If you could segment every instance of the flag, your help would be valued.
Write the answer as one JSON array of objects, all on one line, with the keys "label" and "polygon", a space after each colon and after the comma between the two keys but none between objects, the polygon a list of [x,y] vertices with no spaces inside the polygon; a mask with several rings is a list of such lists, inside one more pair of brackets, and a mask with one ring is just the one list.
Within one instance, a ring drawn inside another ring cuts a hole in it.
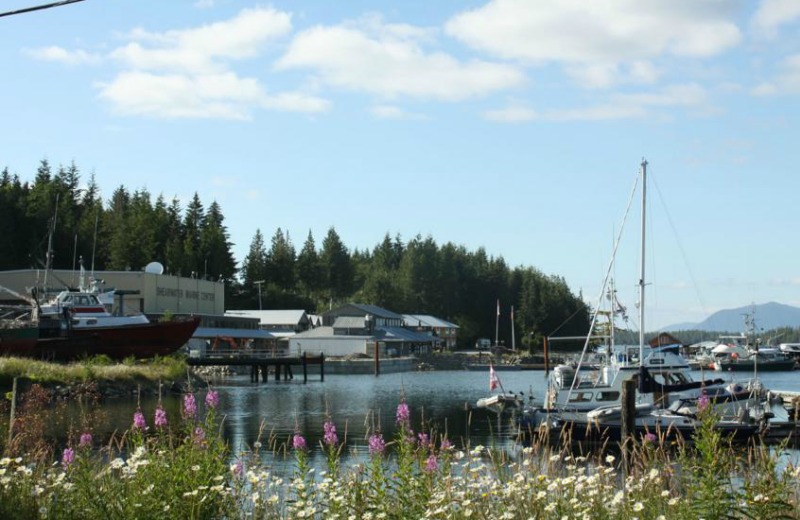
[{"label": "flag", "polygon": [[499,387],[499,380],[492,364],[490,364],[490,381],[489,379],[490,387],[490,391],[492,391]]},{"label": "flag", "polygon": [[500,302],[498,298],[497,303],[497,316],[500,316],[501,312],[500,311]]}]

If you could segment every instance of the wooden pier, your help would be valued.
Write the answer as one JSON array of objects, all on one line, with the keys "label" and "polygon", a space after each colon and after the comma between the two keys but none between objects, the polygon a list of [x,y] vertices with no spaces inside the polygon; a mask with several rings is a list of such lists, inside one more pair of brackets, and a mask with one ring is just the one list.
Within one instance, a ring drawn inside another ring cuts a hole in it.
[{"label": "wooden pier", "polygon": [[298,367],[302,370],[303,384],[308,382],[308,365],[320,365],[320,381],[324,381],[325,371],[324,365],[325,359],[324,354],[314,355],[309,355],[305,352],[298,356],[276,354],[273,350],[255,350],[219,349],[206,352],[203,356],[188,357],[187,364],[191,366],[251,366],[251,382],[259,382],[259,375],[262,382],[268,382],[270,367],[274,367],[275,380],[280,382],[282,374],[285,381],[294,379],[293,367]]}]

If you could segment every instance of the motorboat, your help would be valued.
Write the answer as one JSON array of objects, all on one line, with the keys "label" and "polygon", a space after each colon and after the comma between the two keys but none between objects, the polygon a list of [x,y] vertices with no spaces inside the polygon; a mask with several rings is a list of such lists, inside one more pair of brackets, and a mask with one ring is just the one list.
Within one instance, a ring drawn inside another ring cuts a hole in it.
[{"label": "motorboat", "polygon": [[781,343],[779,346],[779,350],[784,354],[795,359],[800,359],[800,343]]}]

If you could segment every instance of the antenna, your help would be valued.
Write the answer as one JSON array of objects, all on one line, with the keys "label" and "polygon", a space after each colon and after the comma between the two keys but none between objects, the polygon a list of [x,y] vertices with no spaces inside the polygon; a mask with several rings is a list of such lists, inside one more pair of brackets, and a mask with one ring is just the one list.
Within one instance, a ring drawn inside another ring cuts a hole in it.
[{"label": "antenna", "polygon": [[252,282],[257,286],[258,290],[259,308],[260,312],[262,309],[261,289],[263,284],[265,283],[265,280],[259,280]]},{"label": "antenna", "polygon": [[95,223],[94,230],[94,235],[92,251],[91,275],[92,279],[94,277],[95,263],[95,253],[96,247],[97,235],[99,216],[100,210],[99,212],[99,208],[96,213]]}]

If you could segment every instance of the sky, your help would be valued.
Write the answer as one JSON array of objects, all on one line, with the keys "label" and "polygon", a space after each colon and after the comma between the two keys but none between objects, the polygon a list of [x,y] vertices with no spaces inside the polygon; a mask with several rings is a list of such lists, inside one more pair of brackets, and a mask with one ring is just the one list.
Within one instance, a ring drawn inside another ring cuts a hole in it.
[{"label": "sky", "polygon": [[[85,178],[94,171],[106,197],[120,184],[187,201],[194,192],[221,204],[239,260],[258,227],[269,237],[278,226],[289,232],[299,250],[310,229],[319,243],[331,225],[350,247],[371,248],[387,233],[408,238],[418,234],[486,250],[513,265],[531,265],[564,278],[591,303],[596,300],[643,156],[648,160],[646,329],[703,319],[716,310],[769,301],[800,305],[799,176],[800,0],[424,0],[278,1],[267,3],[227,0],[89,0],[72,5],[0,19],[0,164],[30,181],[42,157],[54,164],[76,162]],[[635,313],[640,243],[638,198],[625,225],[614,268],[620,299]],[[5,0],[0,11],[33,5],[37,0]]]}]

